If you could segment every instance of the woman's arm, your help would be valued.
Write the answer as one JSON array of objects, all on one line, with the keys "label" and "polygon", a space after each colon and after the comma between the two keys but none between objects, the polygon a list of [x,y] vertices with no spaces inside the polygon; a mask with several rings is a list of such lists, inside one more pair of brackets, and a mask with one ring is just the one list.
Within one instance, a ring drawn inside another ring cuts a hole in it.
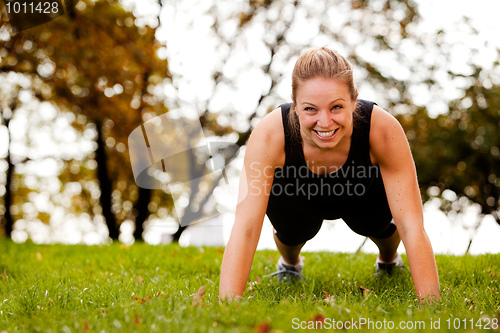
[{"label": "woman's arm", "polygon": [[243,294],[247,282],[256,248],[259,240],[263,222],[274,177],[274,171],[276,167],[284,164],[284,136],[280,109],[274,111],[263,119],[253,131],[247,145],[244,162],[244,166],[240,178],[240,184],[235,219],[229,240],[224,253],[221,270],[219,293],[220,298],[231,300],[239,297]]},{"label": "woman's arm", "polygon": [[406,250],[415,289],[419,298],[431,301],[440,299],[438,274],[432,247],[423,225],[423,214],[422,203],[417,178],[415,166],[407,139],[399,122],[391,115],[380,108],[375,106],[373,111],[370,135],[370,152],[375,163],[379,164],[391,212]]}]

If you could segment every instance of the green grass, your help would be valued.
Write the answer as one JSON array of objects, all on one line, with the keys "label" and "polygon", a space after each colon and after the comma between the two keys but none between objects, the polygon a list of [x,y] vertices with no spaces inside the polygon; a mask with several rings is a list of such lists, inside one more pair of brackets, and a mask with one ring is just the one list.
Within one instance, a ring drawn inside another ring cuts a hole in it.
[{"label": "green grass", "polygon": [[[332,320],[359,323],[360,318],[372,321],[372,326],[364,325],[363,330],[382,331],[373,326],[394,323],[395,328],[385,330],[396,332],[400,321],[422,322],[425,328],[410,331],[448,331],[448,323],[469,331],[479,331],[478,320],[484,324],[499,320],[500,302],[500,255],[462,256],[436,256],[442,292],[442,301],[432,306],[421,307],[417,304],[410,275],[406,272],[375,278],[373,265],[375,258],[374,254],[305,253],[305,281],[278,283],[275,278],[262,278],[275,270],[275,264],[279,256],[277,251],[257,251],[249,281],[261,280],[247,291],[240,302],[220,304],[218,296],[219,273],[224,248],[193,247],[183,248],[177,245],[153,246],[138,244],[129,247],[118,244],[94,246],[38,245],[32,243],[18,244],[0,238],[0,332],[152,332],[290,332],[300,325],[305,326],[322,319],[325,326],[332,324]],[[194,296],[203,285],[206,291],[198,302]],[[440,320],[440,330],[431,330],[431,321]],[[361,292],[361,285],[372,292],[364,296]],[[325,301],[325,290],[333,297]]]}]

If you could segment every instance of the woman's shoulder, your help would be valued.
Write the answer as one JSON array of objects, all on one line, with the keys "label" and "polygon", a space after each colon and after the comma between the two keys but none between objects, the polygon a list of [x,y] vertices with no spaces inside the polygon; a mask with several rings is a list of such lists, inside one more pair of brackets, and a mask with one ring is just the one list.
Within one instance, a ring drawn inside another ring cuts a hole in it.
[{"label": "woman's shoulder", "polygon": [[406,139],[401,125],[395,117],[387,111],[376,105],[374,105],[371,118],[370,133],[370,149],[377,161],[377,156],[383,155],[388,145],[397,140]]},{"label": "woman's shoulder", "polygon": [[248,146],[253,146],[268,152],[276,162],[277,166],[281,166],[284,165],[285,157],[285,140],[283,123],[282,119],[281,108],[276,108],[259,121],[253,130],[248,143]]},{"label": "woman's shoulder", "polygon": [[395,130],[399,130],[401,126],[397,119],[391,114],[377,105],[374,104],[371,117],[371,126],[370,137],[372,133],[376,135],[374,136],[380,135],[384,137],[391,134]]}]

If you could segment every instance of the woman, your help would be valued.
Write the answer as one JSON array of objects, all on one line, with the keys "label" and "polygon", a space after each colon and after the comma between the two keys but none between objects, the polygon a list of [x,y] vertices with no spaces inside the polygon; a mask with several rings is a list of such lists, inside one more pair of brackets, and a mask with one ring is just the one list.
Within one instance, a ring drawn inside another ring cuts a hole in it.
[{"label": "woman", "polygon": [[279,278],[288,275],[301,276],[303,261],[300,251],[304,244],[318,232],[324,219],[342,218],[352,230],[371,239],[378,247],[379,253],[376,263],[378,273],[385,271],[390,272],[395,267],[404,267],[397,250],[401,239],[405,247],[416,292],[422,300],[436,300],[440,298],[438,276],[432,248],[423,226],[423,212],[414,163],[403,129],[394,117],[371,102],[360,100],[353,79],[352,65],[338,53],[325,48],[308,50],[301,54],[294,68],[292,78],[292,104],[282,105],[262,119],[252,132],[246,150],[234,225],[223,258],[220,283],[220,298],[227,299],[239,298],[244,292],[266,213],[274,227],[274,238],[281,256],[277,264]]}]

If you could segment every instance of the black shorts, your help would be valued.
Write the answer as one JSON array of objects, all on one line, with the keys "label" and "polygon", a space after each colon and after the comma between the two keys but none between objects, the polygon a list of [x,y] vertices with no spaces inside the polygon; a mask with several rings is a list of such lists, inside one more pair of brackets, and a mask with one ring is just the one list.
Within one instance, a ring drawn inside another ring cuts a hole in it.
[{"label": "black shorts", "polygon": [[[274,228],[276,236],[283,244],[291,246],[302,244],[311,239],[317,234],[322,225],[324,218],[315,215],[290,206],[286,207],[282,206],[278,207],[268,204],[267,214]],[[383,239],[392,236],[397,229],[391,216],[377,216],[373,214],[369,215],[365,213],[355,217],[343,218],[347,225],[355,232],[363,236]],[[357,211],[363,212],[361,209]]]}]

